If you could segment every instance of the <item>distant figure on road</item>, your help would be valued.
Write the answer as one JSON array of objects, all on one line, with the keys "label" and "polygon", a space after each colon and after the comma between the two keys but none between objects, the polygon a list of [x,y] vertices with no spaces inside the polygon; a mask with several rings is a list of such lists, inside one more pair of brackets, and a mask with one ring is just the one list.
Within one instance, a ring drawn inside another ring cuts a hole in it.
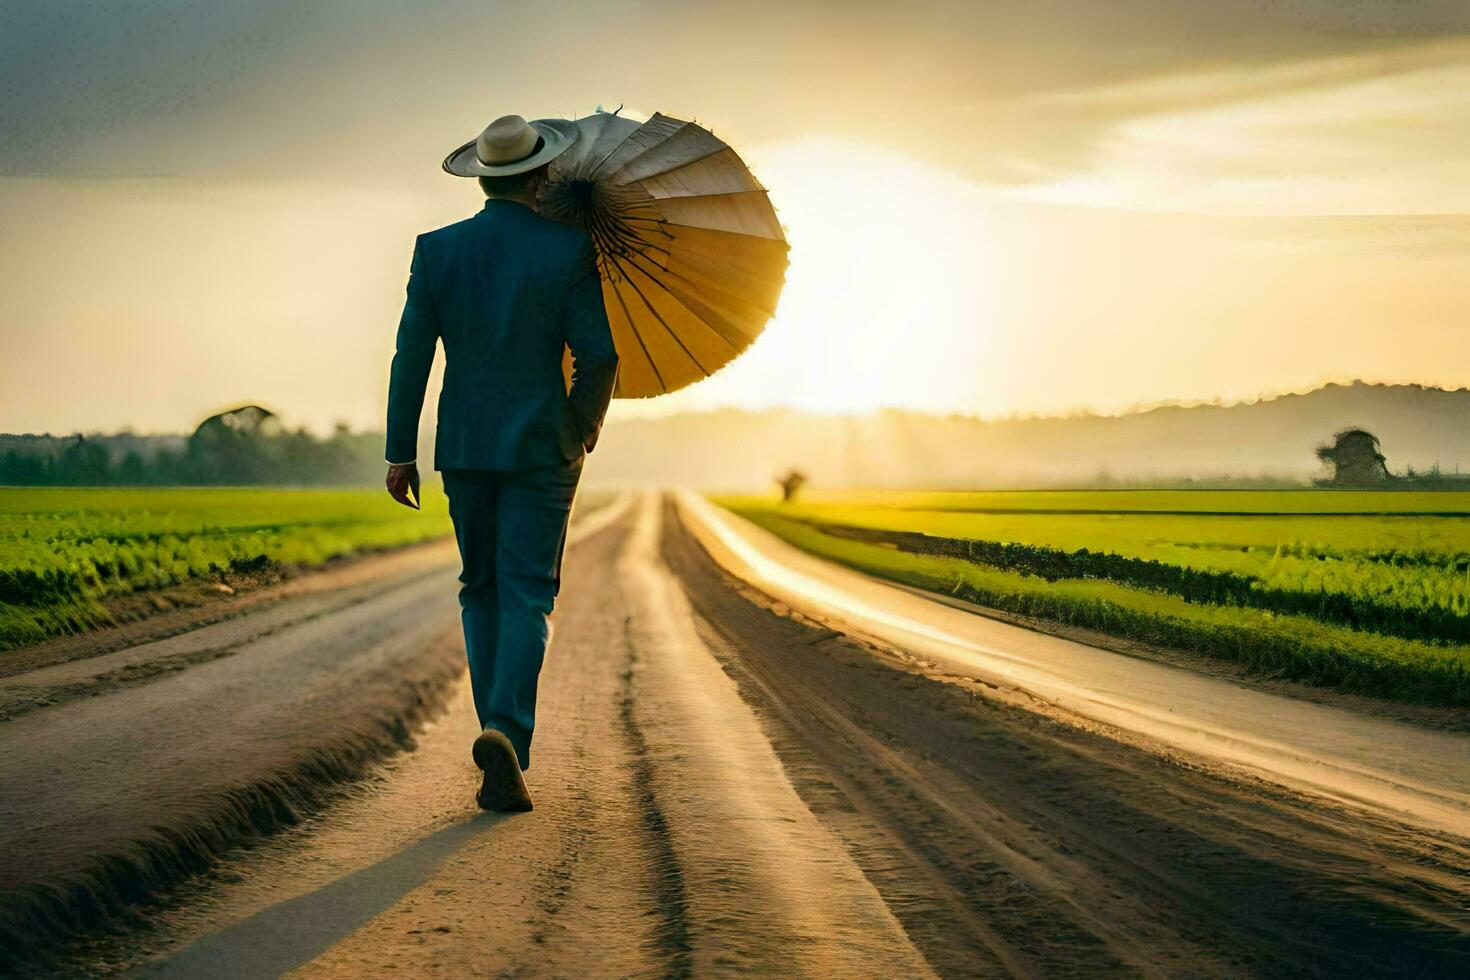
[{"label": "distant figure on road", "polygon": [[[415,461],[421,408],[437,342],[443,342],[446,361],[435,448],[435,467],[441,471],[463,564],[460,604],[475,706],[483,730],[473,746],[474,759],[485,775],[476,801],[491,810],[530,810],[532,804],[521,773],[529,767],[538,678],[548,644],[569,515],[585,455],[594,448],[614,386],[617,358],[604,307],[593,245],[585,233],[540,217],[538,204],[549,164],[578,138],[575,124],[560,120],[527,120],[512,114],[497,119],[443,162],[446,172],[478,179],[488,201],[476,216],[417,237],[391,371],[387,416],[387,490],[399,503],[418,508],[420,480]],[[568,390],[562,371],[564,345],[574,357],[574,373]]]}]

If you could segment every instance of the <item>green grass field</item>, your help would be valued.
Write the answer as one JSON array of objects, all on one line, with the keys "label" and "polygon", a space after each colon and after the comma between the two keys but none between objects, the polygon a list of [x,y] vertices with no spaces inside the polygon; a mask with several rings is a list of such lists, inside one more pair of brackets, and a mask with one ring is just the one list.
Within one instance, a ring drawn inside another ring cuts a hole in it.
[{"label": "green grass field", "polygon": [[398,547],[451,533],[445,500],[441,491],[427,492],[424,512],[414,512],[393,503],[381,490],[253,489],[54,489],[0,488],[0,650],[91,627],[108,620],[107,598],[238,572],[275,566],[310,567],[336,557]]},{"label": "green grass field", "polygon": [[1262,672],[1390,698],[1470,706],[1470,493],[1288,491],[1067,491],[1043,492],[854,494],[810,497],[784,507],[765,497],[723,497],[716,501],[807,550],[892,579],[959,596],[1000,609],[1236,660]]}]

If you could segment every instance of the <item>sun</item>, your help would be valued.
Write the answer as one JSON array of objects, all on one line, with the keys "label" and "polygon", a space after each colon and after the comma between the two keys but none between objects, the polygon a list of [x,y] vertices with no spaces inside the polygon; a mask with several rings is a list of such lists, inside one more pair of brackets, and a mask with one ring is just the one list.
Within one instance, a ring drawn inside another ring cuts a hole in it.
[{"label": "sun", "polygon": [[904,157],[869,147],[824,138],[755,149],[745,157],[768,190],[791,246],[787,280],[776,314],[752,349],[718,375],[670,397],[643,404],[654,411],[721,405],[756,407],[783,405],[821,412],[862,412],[889,405],[932,409],[972,401],[976,366],[987,361],[986,283],[990,268],[991,241],[979,214],[985,202],[973,186]]}]

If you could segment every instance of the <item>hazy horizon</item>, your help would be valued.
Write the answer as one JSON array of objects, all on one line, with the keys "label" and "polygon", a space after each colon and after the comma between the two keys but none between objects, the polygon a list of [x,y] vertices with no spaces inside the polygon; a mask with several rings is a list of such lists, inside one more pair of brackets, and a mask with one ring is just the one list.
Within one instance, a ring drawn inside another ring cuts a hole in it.
[{"label": "hazy horizon", "polygon": [[[962,411],[929,411],[898,405],[878,405],[856,410],[823,411],[782,404],[763,406],[720,405],[676,408],[670,411],[629,414],[609,420],[608,424],[662,418],[707,416],[728,413],[759,415],[784,412],[831,419],[862,419],[886,413],[906,413],[937,418],[959,418],[984,424],[1079,419],[1115,419],[1169,408],[1226,407],[1257,404],[1287,397],[1307,395],[1330,388],[1417,388],[1433,391],[1454,392],[1470,390],[1470,386],[1442,386],[1407,380],[1388,381],[1343,377],[1291,390],[1264,392],[1236,399],[1214,397],[1171,399],[1128,405],[1112,411],[1102,411],[1086,405],[1055,412],[1014,412],[994,415]],[[311,424],[295,415],[288,407],[267,404],[248,398],[221,401],[206,413],[172,427],[141,429],[126,425],[110,428],[59,430],[0,430],[0,435],[33,435],[52,438],[74,435],[134,435],[146,438],[188,435],[205,417],[257,403],[275,414],[288,429],[303,428],[319,436],[330,434],[341,419],[328,424]],[[348,427],[355,433],[381,432],[381,419],[360,427]],[[426,405],[422,431],[433,431],[432,405]],[[654,403],[672,401],[666,397]]]},{"label": "hazy horizon", "polygon": [[[1365,427],[1378,436],[1392,473],[1465,473],[1470,466],[1470,388],[1445,389],[1354,383],[1242,403],[1163,406],[1121,415],[1034,416],[991,419],[890,409],[838,415],[809,413],[787,408],[692,411],[612,422],[604,429],[588,484],[628,486],[658,485],[749,490],[770,488],[772,477],[792,466],[808,473],[816,489],[971,489],[1174,485],[1187,479],[1197,486],[1298,485],[1325,472],[1315,450],[1344,428]],[[380,432],[352,436],[353,477],[376,485],[381,469]],[[106,437],[102,443],[115,462],[130,450],[146,457],[186,433]],[[419,457],[425,468],[433,465],[433,434],[428,424],[420,432]],[[0,457],[21,445],[0,433]],[[53,435],[54,444],[31,451],[58,452],[66,437]]]}]

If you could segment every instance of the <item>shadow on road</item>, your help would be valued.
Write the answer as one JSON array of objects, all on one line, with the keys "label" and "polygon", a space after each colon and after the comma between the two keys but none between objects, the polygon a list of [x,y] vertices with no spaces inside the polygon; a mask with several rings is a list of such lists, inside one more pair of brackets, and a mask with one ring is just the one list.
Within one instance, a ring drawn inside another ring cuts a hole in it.
[{"label": "shadow on road", "polygon": [[389,907],[430,878],[449,855],[507,818],[505,814],[481,813],[469,820],[446,828],[373,865],[346,876],[318,890],[272,906],[224,930],[203,937],[166,960],[139,969],[135,976],[174,978],[208,976],[217,980],[276,977],[309,961]]}]

